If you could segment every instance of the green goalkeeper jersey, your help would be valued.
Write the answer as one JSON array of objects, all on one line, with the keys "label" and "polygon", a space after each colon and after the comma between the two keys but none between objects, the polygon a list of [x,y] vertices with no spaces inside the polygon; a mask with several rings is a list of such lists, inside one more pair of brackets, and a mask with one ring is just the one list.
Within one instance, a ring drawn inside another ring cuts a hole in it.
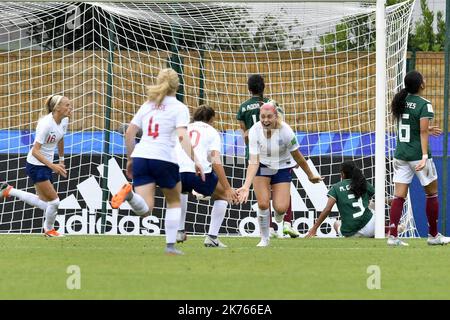
[{"label": "green goalkeeper jersey", "polygon": [[369,200],[375,193],[374,187],[369,183],[367,183],[367,192],[360,197],[356,199],[354,194],[350,190],[351,179],[345,179],[340,182],[333,185],[327,195],[335,199],[340,215],[342,221],[341,230],[342,235],[348,237],[353,235],[365,226],[369,222],[373,215],[371,210],[368,208]]},{"label": "green goalkeeper jersey", "polygon": [[[237,120],[245,122],[245,129],[248,130],[257,122],[260,121],[260,108],[262,104],[261,102],[266,103],[272,100],[268,98],[263,98],[261,101],[261,97],[252,97],[240,105],[239,110],[237,114]],[[277,111],[283,115],[284,115],[284,111],[277,103],[276,105]],[[249,149],[247,144],[246,149],[246,154],[245,154],[247,161],[249,157]]]},{"label": "green goalkeeper jersey", "polygon": [[[394,158],[407,161],[416,161],[422,159],[422,152],[420,134],[420,119],[425,118],[433,119],[434,115],[432,104],[427,100],[417,95],[413,95],[409,94],[406,99],[406,106],[398,121],[397,143],[394,155]],[[431,158],[431,153],[428,146],[428,157]]]}]

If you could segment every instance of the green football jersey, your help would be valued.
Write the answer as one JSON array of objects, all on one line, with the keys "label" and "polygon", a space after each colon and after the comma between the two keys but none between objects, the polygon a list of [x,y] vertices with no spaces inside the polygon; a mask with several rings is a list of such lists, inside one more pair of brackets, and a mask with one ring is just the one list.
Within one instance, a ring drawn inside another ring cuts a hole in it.
[{"label": "green football jersey", "polygon": [[[249,130],[256,122],[260,121],[260,115],[261,97],[252,97],[243,103],[242,103],[237,114],[237,120],[244,121],[246,130]],[[284,115],[284,111],[277,103],[276,105],[277,111]],[[246,151],[245,156],[248,161],[249,158],[249,149],[246,145]],[[264,103],[271,101],[269,98],[262,98]]]},{"label": "green football jersey", "polygon": [[[245,123],[246,130],[249,130],[255,123],[259,121],[261,97],[252,97],[243,103],[242,103],[237,114],[237,120],[242,121]],[[263,98],[264,103],[270,100],[267,98]]]},{"label": "green football jersey", "polygon": [[335,199],[340,215],[342,221],[341,230],[342,235],[347,237],[353,235],[365,226],[369,222],[373,215],[371,211],[368,207],[370,198],[374,195],[375,191],[373,186],[369,183],[367,183],[367,192],[357,199],[355,199],[355,195],[350,190],[351,179],[345,179],[340,182],[333,185],[327,195]]},{"label": "green football jersey", "polygon": [[[395,149],[394,158],[407,161],[416,161],[422,159],[422,152],[420,136],[420,119],[425,118],[433,119],[434,115],[432,104],[427,100],[417,95],[413,95],[409,94],[406,99],[406,107],[398,122],[397,144]],[[428,157],[431,158],[431,153],[428,146]]]}]

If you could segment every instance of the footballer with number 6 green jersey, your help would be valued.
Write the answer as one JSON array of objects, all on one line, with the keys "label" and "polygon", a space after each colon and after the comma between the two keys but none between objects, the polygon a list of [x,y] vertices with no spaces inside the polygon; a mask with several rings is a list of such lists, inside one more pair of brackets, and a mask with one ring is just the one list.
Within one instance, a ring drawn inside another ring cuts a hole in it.
[{"label": "footballer with number 6 green jersey", "polygon": [[353,162],[349,161],[342,164],[341,173],[342,181],[333,185],[328,193],[328,201],[326,206],[313,226],[309,231],[305,237],[308,238],[315,236],[319,227],[330,213],[335,203],[338,208],[341,220],[336,222],[334,226],[336,233],[345,237],[374,237],[375,231],[375,216],[369,206],[369,202],[375,193],[374,188],[371,184],[367,182],[361,171]]},{"label": "footballer with number 6 green jersey", "polygon": [[427,241],[428,245],[441,245],[449,243],[450,239],[438,233],[438,216],[439,212],[437,172],[429,148],[429,134],[438,135],[442,132],[439,128],[430,126],[430,121],[435,117],[431,102],[422,97],[425,87],[425,81],[421,73],[417,71],[412,71],[407,73],[404,79],[404,88],[394,96],[391,105],[391,112],[398,125],[397,142],[393,163],[394,171],[393,182],[395,183],[394,198],[391,203],[388,245],[393,246],[404,246],[408,244],[398,239],[398,226],[403,210],[404,203],[408,193],[409,185],[416,174],[426,194],[426,212],[429,228],[429,233]]}]

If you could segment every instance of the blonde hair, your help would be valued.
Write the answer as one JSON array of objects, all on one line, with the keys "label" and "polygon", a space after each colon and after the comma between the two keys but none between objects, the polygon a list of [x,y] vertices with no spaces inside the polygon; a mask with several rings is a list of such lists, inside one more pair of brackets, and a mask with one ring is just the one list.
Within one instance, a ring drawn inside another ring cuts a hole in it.
[{"label": "blonde hair", "polygon": [[272,105],[272,109],[271,107],[273,113],[277,118],[275,129],[279,129],[282,127],[282,123],[284,120],[284,113],[280,110],[282,110],[281,108],[275,100],[269,100],[269,101],[263,104],[263,106],[261,106],[261,108],[265,105],[269,105],[268,104]]},{"label": "blonde hair", "polygon": [[48,114],[53,112],[55,107],[61,102],[64,97],[64,96],[55,94],[57,95],[52,95],[48,97],[44,103],[44,106],[41,111],[41,116],[44,116]]},{"label": "blonde hair", "polygon": [[156,85],[152,85],[147,87],[148,100],[155,103],[156,105],[160,105],[165,97],[168,95],[174,94],[178,89],[179,84],[179,80],[178,75],[175,70],[169,68],[165,68],[167,69],[162,69],[159,73],[157,77]]}]

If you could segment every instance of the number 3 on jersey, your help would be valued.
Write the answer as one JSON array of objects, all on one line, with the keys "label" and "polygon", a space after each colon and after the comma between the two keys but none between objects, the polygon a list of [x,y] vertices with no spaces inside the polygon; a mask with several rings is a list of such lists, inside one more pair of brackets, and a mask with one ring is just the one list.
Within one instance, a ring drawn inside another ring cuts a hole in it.
[{"label": "number 3 on jersey", "polygon": [[[363,215],[365,208],[363,204],[362,199],[360,196],[355,203],[354,201],[351,205],[359,210],[353,214],[353,218],[357,218]],[[355,199],[355,195],[353,194],[348,194],[348,199]]]},{"label": "number 3 on jersey", "polygon": [[153,117],[151,117],[149,121],[148,132],[148,136],[150,136],[154,138],[155,140],[158,137],[159,133],[158,134],[159,125],[155,123],[153,127]]}]

